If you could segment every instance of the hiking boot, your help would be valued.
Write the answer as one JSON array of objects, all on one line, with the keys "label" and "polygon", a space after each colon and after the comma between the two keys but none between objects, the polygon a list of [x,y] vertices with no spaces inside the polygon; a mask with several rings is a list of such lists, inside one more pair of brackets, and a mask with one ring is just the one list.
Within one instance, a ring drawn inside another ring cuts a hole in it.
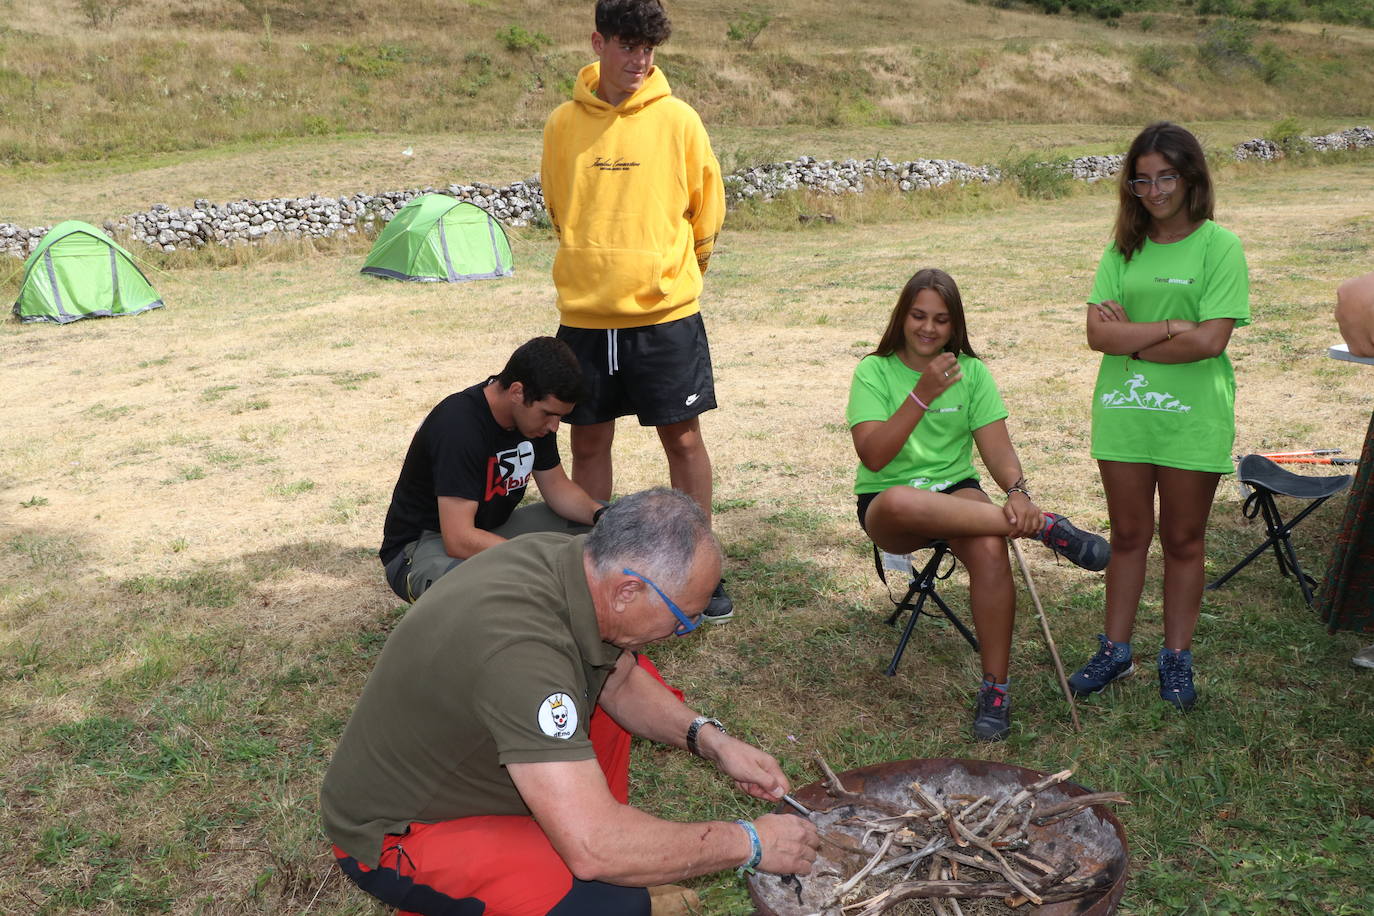
[{"label": "hiking boot", "polygon": [[733,600],[725,593],[723,579],[718,584],[703,614],[705,620],[714,623],[721,623],[733,618],[734,612]]},{"label": "hiking boot", "polygon": [[1080,669],[1067,680],[1074,696],[1086,696],[1100,692],[1111,682],[1129,675],[1134,672],[1134,664],[1128,653],[1122,658],[1117,646],[1103,634],[1098,634],[1100,647],[1097,653]]},{"label": "hiking boot", "polygon": [[1046,523],[1040,537],[1043,543],[1053,551],[1081,568],[1092,571],[1101,571],[1107,566],[1110,558],[1110,546],[1102,536],[1078,530],[1066,517],[1053,513],[1045,512]]},{"label": "hiking boot", "polygon": [[1161,698],[1180,710],[1186,711],[1192,708],[1196,700],[1190,650],[1173,651],[1162,647],[1158,657],[1158,668]]},{"label": "hiking boot", "polygon": [[695,891],[678,885],[661,885],[648,888],[651,907],[651,916],[689,916],[703,912],[699,897]]},{"label": "hiking boot", "polygon": [[976,712],[972,727],[972,734],[979,740],[991,742],[1004,740],[1010,732],[1010,711],[1011,703],[1006,691],[985,682],[979,689],[977,697]]}]

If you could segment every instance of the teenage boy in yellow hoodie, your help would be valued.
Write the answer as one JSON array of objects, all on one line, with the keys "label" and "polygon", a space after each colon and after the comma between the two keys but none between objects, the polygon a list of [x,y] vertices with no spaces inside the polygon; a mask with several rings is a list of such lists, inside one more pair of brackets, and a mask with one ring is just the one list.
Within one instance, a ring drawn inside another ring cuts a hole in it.
[{"label": "teenage boy in yellow hoodie", "polygon": [[[724,218],[724,191],[719,166],[700,118],[689,105],[673,97],[665,76],[654,64],[654,50],[668,38],[672,27],[659,0],[598,0],[591,44],[599,59],[580,70],[572,99],[554,111],[545,125],[541,176],[544,202],[560,242],[553,266],[561,322],[557,335],[579,355],[589,394],[566,419],[571,426],[572,479],[596,500],[610,500],[612,489],[612,445],[617,417],[635,414],[642,426],[655,426],[666,454],[672,486],[689,494],[710,518],[712,490],[711,461],[700,432],[699,414],[716,406],[709,349],[698,300],[707,263]],[[705,615],[717,623],[733,615],[733,606],[721,582]]]}]

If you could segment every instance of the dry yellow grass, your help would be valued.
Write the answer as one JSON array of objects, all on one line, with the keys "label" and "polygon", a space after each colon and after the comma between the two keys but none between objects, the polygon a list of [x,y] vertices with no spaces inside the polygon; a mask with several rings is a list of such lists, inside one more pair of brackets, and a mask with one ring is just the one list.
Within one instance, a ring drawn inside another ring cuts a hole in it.
[{"label": "dry yellow grass", "polygon": [[[168,308],[133,318],[85,321],[66,327],[0,324],[0,384],[7,395],[0,448],[0,704],[3,709],[0,832],[21,852],[0,864],[0,900],[32,894],[35,868],[45,887],[86,889],[102,873],[79,852],[41,869],[39,855],[76,827],[115,835],[149,881],[170,874],[171,912],[374,912],[332,871],[312,813],[320,768],[369,667],[359,645],[378,643],[398,609],[373,554],[395,475],[414,426],[435,401],[495,370],[515,344],[555,328],[548,240],[518,240],[515,278],[463,285],[396,285],[359,276],[357,253],[155,276]],[[665,673],[692,695],[714,692],[712,712],[749,721],[762,740],[781,748],[816,680],[815,660],[755,657],[756,639],[824,640],[848,609],[884,606],[852,510],[853,455],[842,414],[853,362],[874,343],[901,283],[920,265],[944,266],[963,286],[975,346],[988,360],[1012,413],[1011,430],[1041,503],[1100,529],[1106,514],[1086,442],[1094,360],[1082,340],[1082,302],[1111,221],[1112,195],[1105,187],[1062,200],[871,225],[834,224],[802,232],[725,233],[708,277],[705,304],[722,406],[702,419],[716,471],[717,521],[741,603],[739,621],[666,649]],[[1370,411],[1368,371],[1323,356],[1337,335],[1329,313],[1335,282],[1367,267],[1374,225],[1359,189],[1374,186],[1374,163],[1365,160],[1327,168],[1234,168],[1220,175],[1221,221],[1245,240],[1253,272],[1254,326],[1238,332],[1231,347],[1240,386],[1238,449],[1318,445],[1357,450]],[[921,732],[941,754],[959,747],[975,660],[956,640],[939,639],[895,681],[840,657],[829,676],[868,701],[825,706],[805,725],[809,735],[887,735],[864,753],[909,756],[917,738],[892,709],[919,703]],[[52,729],[97,729],[108,718],[139,725],[126,736],[128,766],[179,737],[170,777],[141,792],[80,758]],[[652,433],[622,422],[616,449],[618,492],[664,482],[663,457]],[[1036,549],[1028,555],[1048,611],[1080,635],[1096,612],[1063,607],[1085,577]],[[759,554],[788,575],[795,605],[761,605],[766,585],[742,577]],[[1028,693],[1046,677],[1032,622],[1022,616],[1014,661]],[[239,763],[217,771],[228,744],[314,749],[269,758],[265,777]],[[710,797],[706,771],[676,760],[665,770],[694,794]],[[890,652],[888,634],[876,625],[841,637],[857,651]],[[1213,526],[1233,529],[1238,511],[1234,487],[1222,487]],[[979,750],[988,758],[1026,762],[1012,746]],[[1041,727],[1060,712],[1047,706],[1022,720]],[[56,911],[119,911],[67,903]],[[1156,625],[1148,598],[1141,626]]]},{"label": "dry yellow grass", "polygon": [[[64,328],[4,324],[0,384],[10,393],[0,459],[0,502],[14,531],[71,543],[79,576],[169,575],[200,563],[230,561],[249,552],[318,538],[363,549],[373,547],[401,454],[419,417],[444,394],[495,370],[512,346],[557,324],[547,272],[550,242],[518,242],[518,276],[500,283],[442,286],[381,283],[356,275],[356,256],[154,276],[168,308],[131,319],[88,321]],[[1045,499],[1072,514],[1101,514],[1084,442],[1094,364],[1082,342],[1080,306],[1110,221],[1111,200],[1106,191],[985,214],[893,226],[836,227],[816,232],[725,236],[709,280],[706,304],[724,409],[705,417],[722,499],[810,491],[829,517],[845,518],[852,455],[841,424],[852,362],[875,340],[899,283],[919,265],[943,265],[964,285],[975,346],[986,355],[1012,408],[1012,429]],[[1241,387],[1239,447],[1320,444],[1356,448],[1368,379],[1322,356],[1335,334],[1329,315],[1335,281],[1367,266],[1340,254],[1370,244],[1368,203],[1346,189],[1370,181],[1370,166],[1356,164],[1330,170],[1256,171],[1226,177],[1220,219],[1246,240],[1254,276],[1256,326],[1237,333],[1232,350]],[[660,482],[661,461],[651,436],[629,425],[619,433],[619,491]],[[21,583],[26,560],[10,551],[0,562],[7,579]],[[298,624],[325,609],[301,600]],[[49,503],[20,510],[35,495]]]}]

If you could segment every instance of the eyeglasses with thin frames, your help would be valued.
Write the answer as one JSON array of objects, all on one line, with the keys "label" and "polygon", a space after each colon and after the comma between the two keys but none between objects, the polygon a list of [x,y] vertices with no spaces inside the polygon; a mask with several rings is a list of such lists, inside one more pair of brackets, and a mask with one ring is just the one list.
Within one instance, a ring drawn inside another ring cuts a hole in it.
[{"label": "eyeglasses with thin frames", "polygon": [[662,600],[679,622],[674,631],[674,635],[680,637],[692,632],[700,625],[700,618],[694,621],[683,613],[679,608],[651,579],[625,567],[623,574],[633,576],[648,585]]},{"label": "eyeglasses with thin frames", "polygon": [[1137,197],[1145,197],[1150,191],[1151,187],[1157,189],[1159,193],[1166,194],[1172,193],[1176,188],[1181,176],[1175,174],[1162,176],[1150,179],[1133,179],[1128,182],[1131,192]]}]

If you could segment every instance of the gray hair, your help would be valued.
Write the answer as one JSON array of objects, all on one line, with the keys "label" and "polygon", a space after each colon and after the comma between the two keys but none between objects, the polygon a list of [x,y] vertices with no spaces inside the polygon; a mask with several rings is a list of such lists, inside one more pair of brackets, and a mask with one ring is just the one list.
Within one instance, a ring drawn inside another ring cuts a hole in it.
[{"label": "gray hair", "polygon": [[706,517],[694,500],[680,491],[666,488],[653,488],[622,497],[610,506],[588,536],[584,549],[598,576],[618,575],[627,567],[653,579],[664,589],[681,588],[688,580],[699,550],[705,548],[720,556],[721,550]]}]

